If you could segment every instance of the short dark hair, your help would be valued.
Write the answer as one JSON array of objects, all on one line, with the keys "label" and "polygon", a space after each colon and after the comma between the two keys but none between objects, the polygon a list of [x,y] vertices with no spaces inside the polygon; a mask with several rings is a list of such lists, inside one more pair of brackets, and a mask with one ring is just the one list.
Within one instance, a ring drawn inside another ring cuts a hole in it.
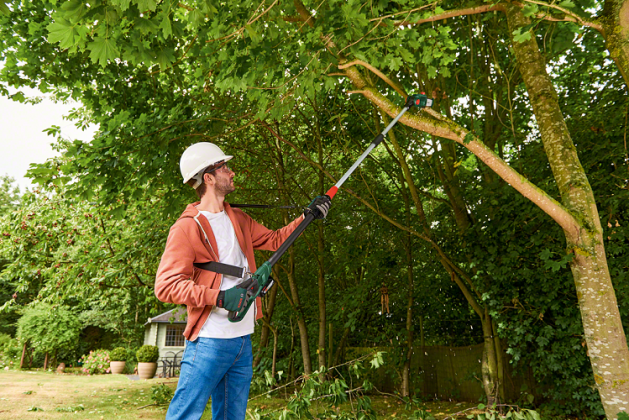
[{"label": "short dark hair", "polygon": [[[207,187],[204,181],[204,175],[207,173],[212,173],[216,168],[224,163],[224,161],[220,161],[207,167],[203,172],[201,178],[201,183],[195,190],[200,200],[204,196],[207,190]],[[192,187],[196,183],[196,179],[192,178],[187,184]]]}]

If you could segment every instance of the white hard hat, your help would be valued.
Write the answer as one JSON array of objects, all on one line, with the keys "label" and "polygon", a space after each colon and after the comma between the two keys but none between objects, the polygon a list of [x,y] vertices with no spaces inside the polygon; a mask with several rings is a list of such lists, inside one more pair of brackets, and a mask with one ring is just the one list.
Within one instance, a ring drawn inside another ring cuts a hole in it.
[{"label": "white hard hat", "polygon": [[195,189],[201,185],[203,171],[209,166],[221,161],[228,161],[234,157],[225,155],[219,147],[214,144],[207,142],[201,142],[192,145],[187,148],[182,155],[180,161],[180,168],[184,184],[194,178],[196,182],[193,187]]}]

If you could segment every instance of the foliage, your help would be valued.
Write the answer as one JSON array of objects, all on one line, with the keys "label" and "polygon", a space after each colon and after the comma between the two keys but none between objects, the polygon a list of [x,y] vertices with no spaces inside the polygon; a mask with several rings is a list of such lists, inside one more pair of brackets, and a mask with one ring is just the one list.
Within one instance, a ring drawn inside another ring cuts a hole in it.
[{"label": "foliage", "polygon": [[20,186],[14,185],[15,179],[6,175],[0,177],[0,216],[4,215],[18,208],[20,203],[20,197],[21,195],[19,187]]},{"label": "foliage", "polygon": [[174,394],[174,390],[170,387],[165,384],[160,384],[158,385],[153,385],[151,388],[151,393],[150,397],[154,404],[161,405],[170,403],[172,399]]},{"label": "foliage", "polygon": [[127,349],[123,347],[119,347],[112,350],[109,354],[111,362],[112,361],[126,361],[127,359]]},{"label": "foliage", "polygon": [[136,355],[137,361],[141,363],[154,363],[158,361],[159,355],[159,349],[157,346],[149,345],[144,345],[137,351]]},{"label": "foliage", "polygon": [[465,415],[467,419],[482,420],[488,420],[492,419],[499,420],[509,419],[526,420],[541,420],[540,414],[535,410],[520,408],[516,406],[504,405],[493,405],[489,407],[484,404],[480,404],[475,408],[471,408],[444,418],[444,420],[459,418]]},{"label": "foliage", "polygon": [[0,369],[8,369],[15,368],[19,367],[19,362],[22,348],[19,343],[17,339],[12,339],[9,335],[5,334],[0,334]]},{"label": "foliage", "polygon": [[82,371],[88,375],[110,373],[110,362],[109,351],[101,349],[100,350],[92,351],[88,354],[81,357],[78,362],[82,364]]},{"label": "foliage", "polygon": [[[555,199],[561,199],[513,52],[512,31],[501,13],[462,16],[426,25],[410,25],[467,3],[377,2],[366,7],[339,0],[323,3],[304,2],[306,11],[317,10],[314,18],[306,22],[297,2],[150,2],[136,0],[106,3],[10,2],[10,13],[0,17],[0,35],[5,66],[0,72],[2,84],[35,87],[84,103],[70,115],[78,125],[100,124],[100,132],[90,141],[55,139],[61,155],[29,171],[42,190],[25,194],[19,207],[1,221],[0,253],[8,265],[2,268],[0,297],[5,312],[35,301],[66,305],[83,314],[81,322],[116,333],[122,346],[140,345],[143,320],[170,308],[156,301],[151,286],[169,227],[194,194],[182,187],[177,165],[182,151],[192,142],[207,139],[235,153],[238,190],[228,198],[232,202],[304,205],[336,181],[383,125],[382,110],[347,92],[380,92],[383,100],[400,103],[390,84],[409,92],[422,89],[435,99],[434,110],[469,131],[467,145],[475,138]],[[474,155],[450,141],[398,125],[339,192],[329,217],[321,224],[325,244],[318,250],[318,229],[308,229],[279,267],[280,290],[270,321],[279,334],[277,368],[290,383],[303,371],[306,356],[298,352],[300,340],[312,354],[324,351],[318,340],[317,274],[321,255],[327,322],[333,324],[332,353],[341,360],[347,347],[389,347],[386,369],[399,378],[405,362],[407,341],[413,338],[415,345],[465,345],[483,342],[482,322],[450,272],[444,254],[465,274],[474,299],[491,318],[516,369],[531,369],[539,388],[534,401],[564,414],[596,416],[602,413],[589,361],[563,232],[545,214],[500,179]],[[516,30],[515,43],[538,37],[571,135],[596,196],[622,319],[628,327],[627,234],[626,86],[599,33],[563,19],[554,9],[527,4],[525,14],[537,17],[531,31]],[[279,228],[299,211],[246,210],[269,228]],[[362,63],[350,68],[363,76],[367,86],[355,86],[339,66],[359,59]],[[601,1],[572,3],[580,17],[604,8]],[[389,286],[392,314],[380,314],[380,286]],[[258,369],[271,371],[271,346],[266,347]],[[403,196],[414,182],[418,199],[405,206]],[[305,399],[291,405],[292,415],[308,410]],[[394,153],[393,134],[406,161]],[[385,75],[390,83],[366,69],[368,65]],[[304,320],[306,334],[299,335],[297,320]],[[406,248],[412,249],[412,263],[405,261]],[[412,309],[410,328],[406,324],[408,309]],[[13,100],[26,100],[21,92]]]},{"label": "foliage", "polygon": [[84,411],[85,407],[81,404],[75,406],[57,407],[56,406],[55,411],[60,412],[75,412]]},{"label": "foliage", "polygon": [[37,303],[27,308],[23,311],[22,316],[18,321],[17,338],[23,343],[28,342],[38,353],[51,353],[55,351],[69,351],[73,349],[77,346],[81,327],[76,315],[70,308],[62,305],[52,305],[45,303]]}]

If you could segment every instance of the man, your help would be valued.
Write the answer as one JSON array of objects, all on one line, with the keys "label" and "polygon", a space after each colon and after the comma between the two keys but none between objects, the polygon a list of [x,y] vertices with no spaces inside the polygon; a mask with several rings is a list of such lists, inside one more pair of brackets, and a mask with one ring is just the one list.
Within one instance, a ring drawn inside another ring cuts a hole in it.
[{"label": "man", "polygon": [[[259,297],[241,322],[232,323],[227,318],[228,312],[243,310],[242,288],[237,287],[243,279],[199,269],[192,264],[213,261],[245,268],[247,272],[255,272],[254,248],[275,251],[303,219],[302,215],[285,227],[276,231],[268,230],[238,209],[233,209],[224,201],[226,196],[235,190],[233,179],[235,174],[226,163],[233,158],[224,154],[219,147],[210,143],[198,143],[189,147],[182,155],[180,165],[183,181],[195,189],[201,201],[189,205],[170,230],[165,249],[156,275],[155,294],[160,301],[187,305],[187,325],[184,332],[186,342],[177,389],[167,412],[166,420],[185,419],[200,419],[211,395],[212,401],[212,418],[216,420],[244,420],[252,375],[252,353],[250,336],[253,332],[255,320],[263,316]],[[316,218],[325,219],[331,203],[327,196],[315,198],[303,214],[312,212]]]}]

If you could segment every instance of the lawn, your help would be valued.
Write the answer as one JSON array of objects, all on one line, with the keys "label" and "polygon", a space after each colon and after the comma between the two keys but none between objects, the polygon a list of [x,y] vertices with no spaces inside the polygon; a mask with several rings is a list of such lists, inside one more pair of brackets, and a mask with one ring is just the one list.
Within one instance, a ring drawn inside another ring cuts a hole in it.
[{"label": "lawn", "polygon": [[[151,404],[150,395],[152,385],[164,383],[175,388],[177,379],[158,379],[133,381],[122,375],[106,375],[86,376],[35,371],[0,371],[0,419],[22,420],[27,419],[161,419],[165,417],[166,407],[151,406],[139,408]],[[395,397],[379,396],[372,396],[372,401],[379,418],[404,418],[408,413]],[[449,414],[476,405],[472,403],[442,402],[430,402],[425,405],[436,418],[442,418]],[[251,400],[248,407],[250,411],[258,408],[265,411],[274,411],[286,406],[286,402],[280,394],[277,398],[258,397]],[[211,413],[208,409],[201,419],[206,420],[211,419]],[[72,410],[82,405],[84,409],[73,413]],[[313,412],[319,411],[316,404]],[[325,405],[320,402],[320,409]],[[33,411],[37,408],[44,411]]]}]

